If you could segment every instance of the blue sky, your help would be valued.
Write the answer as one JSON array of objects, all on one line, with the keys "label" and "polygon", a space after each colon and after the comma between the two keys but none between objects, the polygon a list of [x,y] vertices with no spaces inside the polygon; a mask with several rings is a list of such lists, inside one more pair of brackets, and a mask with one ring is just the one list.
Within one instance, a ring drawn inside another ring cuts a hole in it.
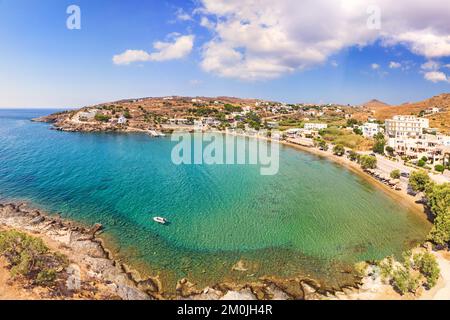
[{"label": "blue sky", "polygon": [[[377,34],[338,23],[336,33],[328,31],[335,25],[324,25],[321,18],[304,25],[294,25],[288,21],[302,20],[299,11],[293,10],[292,15],[280,20],[273,11],[283,13],[284,7],[275,8],[265,1],[261,1],[261,8],[249,9],[252,1],[232,1],[233,5],[221,7],[209,0],[187,1],[93,0],[0,0],[0,107],[75,107],[124,98],[175,95],[198,96],[217,96],[222,95],[268,99],[289,102],[333,102],[357,104],[375,98],[394,104],[419,100],[450,90],[450,54],[447,49],[448,23],[433,25],[436,15],[428,24],[416,25],[409,20],[409,16],[416,18],[423,10],[405,12],[403,29],[393,22],[396,8],[385,5],[386,27]],[[74,4],[81,8],[81,30],[70,30],[66,28],[67,7]],[[328,21],[356,21],[357,25],[363,21],[346,16],[333,15]],[[439,0],[430,0],[429,13],[446,11],[438,8]],[[424,32],[428,32],[437,40],[432,43],[434,51],[430,52],[428,44]],[[183,36],[193,41],[179,47],[173,47]],[[125,55],[128,50],[136,51],[139,57]],[[115,55],[123,58],[120,63],[114,63]],[[327,45],[319,45],[325,38]],[[286,4],[293,0],[280,0]],[[154,46],[154,42],[160,42],[161,46]],[[361,18],[367,13],[361,10]]]}]

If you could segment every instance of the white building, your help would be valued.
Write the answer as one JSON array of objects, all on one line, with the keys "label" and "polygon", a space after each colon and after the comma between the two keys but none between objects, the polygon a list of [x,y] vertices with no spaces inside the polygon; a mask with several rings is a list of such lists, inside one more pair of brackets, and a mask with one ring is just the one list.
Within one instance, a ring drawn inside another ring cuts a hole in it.
[{"label": "white building", "polygon": [[390,137],[398,137],[396,138],[404,137],[414,137],[418,136],[422,134],[423,130],[429,128],[429,119],[423,118],[418,118],[414,116],[394,116],[393,119],[387,119],[385,122],[385,126],[386,134]]},{"label": "white building", "polygon": [[188,119],[178,118],[172,118],[174,119],[169,119],[169,123],[172,125],[184,125],[188,124],[189,120]]},{"label": "white building", "polygon": [[304,129],[298,128],[293,128],[286,130],[285,133],[288,137],[295,137],[299,135]]},{"label": "white building", "polygon": [[199,120],[194,120],[194,129],[197,130],[203,130],[204,126],[203,121]]},{"label": "white building", "polygon": [[430,108],[425,111],[425,113],[430,114],[436,114],[440,112],[440,109],[437,107],[432,107],[434,108]]},{"label": "white building", "polygon": [[426,157],[435,161],[441,161],[446,151],[450,146],[450,136],[440,135],[424,134],[419,136],[413,137],[399,137],[389,138],[388,145],[394,149],[395,153],[402,156],[406,156],[419,159],[425,156]]},{"label": "white building", "polygon": [[118,118],[117,123],[120,124],[126,124],[127,122],[127,118],[122,115]]},{"label": "white building", "polygon": [[319,123],[305,123],[304,128],[304,129],[309,130],[322,130],[328,128],[328,126],[327,124]]},{"label": "white building", "polygon": [[279,123],[275,121],[270,121],[272,122],[267,122],[267,127],[272,128],[272,129],[277,128],[279,127]]},{"label": "white building", "polygon": [[94,120],[96,115],[98,111],[99,110],[95,109],[93,110],[92,110],[81,112],[78,115],[79,122],[80,121],[90,121]]},{"label": "white building", "polygon": [[368,137],[372,138],[373,137],[380,132],[381,132],[379,124],[367,122],[361,128],[364,137]]}]

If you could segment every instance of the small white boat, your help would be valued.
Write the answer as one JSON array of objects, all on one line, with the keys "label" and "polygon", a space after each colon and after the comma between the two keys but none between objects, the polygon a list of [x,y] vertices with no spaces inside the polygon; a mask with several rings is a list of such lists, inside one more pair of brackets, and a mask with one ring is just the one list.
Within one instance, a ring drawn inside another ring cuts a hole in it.
[{"label": "small white boat", "polygon": [[155,137],[166,137],[164,136],[166,135],[161,132],[159,132],[155,130],[149,130],[149,132],[150,136]]},{"label": "small white boat", "polygon": [[168,222],[168,220],[162,217],[154,217],[153,220],[158,223],[163,224],[167,224]]}]

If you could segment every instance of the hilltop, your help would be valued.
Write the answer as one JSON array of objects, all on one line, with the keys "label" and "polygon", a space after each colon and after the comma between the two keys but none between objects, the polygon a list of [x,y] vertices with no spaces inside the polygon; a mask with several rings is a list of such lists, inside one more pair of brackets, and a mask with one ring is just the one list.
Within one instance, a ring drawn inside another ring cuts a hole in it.
[{"label": "hilltop", "polygon": [[373,99],[363,104],[362,106],[368,108],[374,108],[387,107],[390,105],[386,103],[376,99]]}]

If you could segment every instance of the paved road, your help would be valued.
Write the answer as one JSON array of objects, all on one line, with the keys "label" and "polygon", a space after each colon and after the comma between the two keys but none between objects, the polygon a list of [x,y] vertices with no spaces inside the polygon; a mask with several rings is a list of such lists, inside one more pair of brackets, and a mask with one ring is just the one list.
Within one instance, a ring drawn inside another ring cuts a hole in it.
[{"label": "paved road", "polygon": [[[396,162],[379,155],[377,155],[377,165],[379,169],[387,174],[389,174],[394,170],[398,169],[402,172],[411,173],[411,172],[416,170],[416,169],[406,166],[401,162]],[[429,174],[432,179],[432,180],[439,184],[442,183],[450,182],[450,177],[447,175],[439,175]],[[408,182],[406,178],[402,178],[403,179],[400,180]]]}]

